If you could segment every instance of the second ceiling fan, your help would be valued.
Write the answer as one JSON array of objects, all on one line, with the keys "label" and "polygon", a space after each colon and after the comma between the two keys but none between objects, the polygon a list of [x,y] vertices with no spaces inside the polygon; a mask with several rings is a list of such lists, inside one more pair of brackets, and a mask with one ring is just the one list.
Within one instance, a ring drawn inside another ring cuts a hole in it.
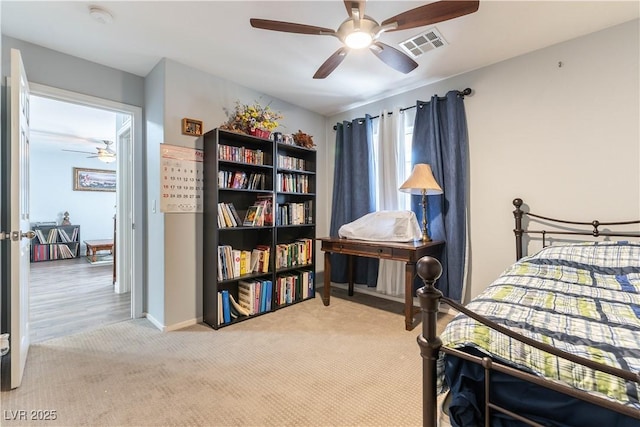
[{"label": "second ceiling fan", "polygon": [[95,147],[97,152],[93,152],[76,150],[63,149],[62,151],[83,153],[88,154],[92,155],[86,158],[96,158],[100,160],[105,163],[113,163],[116,159],[116,152],[110,147],[113,145],[113,141],[107,140],[100,140],[100,142],[104,143],[106,147]]},{"label": "second ceiling fan", "polygon": [[336,37],[344,44],[326,60],[315,73],[313,79],[323,79],[333,72],[346,56],[350,49],[369,48],[370,51],[391,68],[406,74],[415,69],[418,65],[412,58],[399,50],[379,41],[378,37],[385,32],[404,30],[433,24],[466,15],[477,11],[479,7],[479,1],[440,1],[421,6],[402,13],[385,20],[379,23],[365,14],[365,1],[353,1],[343,0],[349,17],[335,30],[302,24],[254,18],[250,19],[251,25],[255,28],[284,32],[313,35],[327,35]]}]

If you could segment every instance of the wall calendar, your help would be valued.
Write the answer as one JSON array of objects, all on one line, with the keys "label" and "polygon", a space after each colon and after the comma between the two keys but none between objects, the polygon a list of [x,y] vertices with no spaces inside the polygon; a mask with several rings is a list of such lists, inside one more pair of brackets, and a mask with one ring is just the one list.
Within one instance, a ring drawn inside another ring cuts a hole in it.
[{"label": "wall calendar", "polygon": [[185,147],[161,144],[160,148],[161,166],[161,192],[160,211],[167,213],[201,213],[203,209],[203,169],[204,151]]}]

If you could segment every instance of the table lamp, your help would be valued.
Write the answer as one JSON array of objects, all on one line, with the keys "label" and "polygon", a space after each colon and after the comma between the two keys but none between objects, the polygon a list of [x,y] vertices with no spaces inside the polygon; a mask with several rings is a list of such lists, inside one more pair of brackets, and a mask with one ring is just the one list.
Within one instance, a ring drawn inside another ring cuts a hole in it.
[{"label": "table lamp", "polygon": [[426,209],[427,201],[427,195],[443,194],[443,191],[434,178],[430,165],[421,163],[415,165],[411,174],[407,180],[403,183],[399,189],[400,191],[408,193],[422,196],[422,241],[427,242],[431,241],[427,229],[427,213]]}]

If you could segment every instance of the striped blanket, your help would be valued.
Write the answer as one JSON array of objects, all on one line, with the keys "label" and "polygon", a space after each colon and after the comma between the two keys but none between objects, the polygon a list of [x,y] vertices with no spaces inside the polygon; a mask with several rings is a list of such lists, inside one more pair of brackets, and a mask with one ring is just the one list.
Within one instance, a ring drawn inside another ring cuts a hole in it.
[{"label": "striped blanket", "polygon": [[[640,372],[640,244],[625,242],[598,242],[546,247],[536,254],[522,259],[510,267],[493,283],[466,307],[516,332],[570,353],[633,372]],[[579,366],[523,344],[480,324],[460,313],[450,323],[441,337],[444,346],[455,348],[472,347],[496,359],[530,372],[639,409],[640,386],[609,375]],[[442,375],[445,355],[441,353],[439,370]]]}]

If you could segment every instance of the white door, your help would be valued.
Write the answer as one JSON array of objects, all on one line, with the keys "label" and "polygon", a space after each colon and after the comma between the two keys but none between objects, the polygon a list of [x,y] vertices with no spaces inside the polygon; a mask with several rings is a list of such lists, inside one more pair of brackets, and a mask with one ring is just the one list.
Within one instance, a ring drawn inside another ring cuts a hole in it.
[{"label": "white door", "polygon": [[11,75],[8,84],[10,95],[10,171],[8,175],[10,192],[9,220],[10,231],[9,255],[10,311],[9,317],[10,353],[2,358],[2,364],[9,363],[10,367],[2,372],[10,372],[10,388],[16,388],[21,384],[29,348],[29,284],[31,239],[34,233],[30,231],[29,208],[29,90],[26,75],[19,50],[11,49]]}]

